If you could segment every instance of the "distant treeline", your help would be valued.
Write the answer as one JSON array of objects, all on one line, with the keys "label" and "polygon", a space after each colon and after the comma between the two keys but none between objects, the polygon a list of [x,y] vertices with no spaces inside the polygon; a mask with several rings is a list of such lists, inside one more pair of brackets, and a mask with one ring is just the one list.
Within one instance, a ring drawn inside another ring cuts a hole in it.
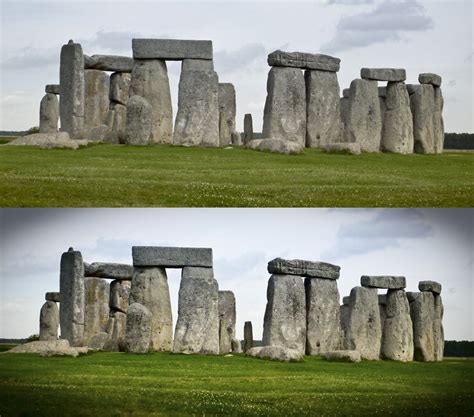
[{"label": "distant treeline", "polygon": [[445,341],[445,348],[444,355],[448,357],[474,357],[474,341]]}]

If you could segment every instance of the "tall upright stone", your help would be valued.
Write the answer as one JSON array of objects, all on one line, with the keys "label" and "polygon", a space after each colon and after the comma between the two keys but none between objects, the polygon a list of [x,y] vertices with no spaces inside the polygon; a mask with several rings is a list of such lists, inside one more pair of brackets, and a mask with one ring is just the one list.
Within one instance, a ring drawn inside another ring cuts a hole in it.
[{"label": "tall upright stone", "polygon": [[434,89],[432,85],[428,84],[421,84],[410,96],[411,107],[413,119],[414,133],[414,148],[416,153],[421,154],[431,154],[435,152],[435,136],[433,120],[435,109]]},{"label": "tall upright stone", "polygon": [[176,116],[173,143],[178,145],[187,146],[204,146],[215,147],[219,146],[219,114],[218,91],[218,77],[216,72],[212,69],[199,69],[187,61],[195,61],[193,60],[184,60],[180,77],[178,92],[178,111]]},{"label": "tall upright stone", "polygon": [[380,316],[377,292],[377,288],[360,287],[356,287],[351,290],[349,302],[349,321],[348,332],[346,340],[348,350],[358,350],[362,358],[370,360],[378,360],[380,356],[381,342],[382,333],[380,322]]},{"label": "tall upright stone", "polygon": [[250,349],[253,348],[253,335],[252,322],[247,320],[244,324],[244,342],[243,351],[246,352]]},{"label": "tall upright stone", "polygon": [[433,323],[434,345],[434,357],[435,361],[442,361],[444,357],[444,330],[442,322],[444,313],[444,307],[442,301],[441,295],[437,294],[434,294],[434,318]]},{"label": "tall upright stone", "polygon": [[40,322],[39,341],[49,341],[58,339],[59,315],[59,310],[56,302],[52,301],[46,301],[43,305],[40,311]]},{"label": "tall upright stone", "polygon": [[236,114],[236,94],[234,85],[230,83],[218,83],[218,98],[219,112],[223,114],[223,118],[226,125],[226,129],[220,129],[220,135],[219,146],[229,146],[231,143],[231,138],[232,132],[234,132],[236,128],[236,124],[235,120]]},{"label": "tall upright stone", "polygon": [[142,146],[150,144],[152,139],[153,117],[153,109],[149,102],[141,96],[134,95],[129,98],[126,112],[125,129],[123,135],[123,140],[125,144]]},{"label": "tall upright stone", "polygon": [[59,109],[59,102],[56,94],[47,93],[42,99],[40,103],[39,128],[39,133],[55,133],[58,131]]},{"label": "tall upright stone", "polygon": [[131,289],[129,299],[130,304],[135,303],[139,303],[148,309],[152,315],[151,322],[151,340],[150,349],[156,351],[171,351],[172,347],[173,334],[172,323],[172,313],[168,282],[165,268],[155,267],[134,267]]},{"label": "tall upright stone", "polygon": [[72,247],[62,254],[60,266],[60,292],[61,296],[60,309],[60,316],[61,338],[68,340],[71,346],[81,346],[83,343],[84,329],[84,311],[85,299],[84,276],[84,266],[82,256],[79,251],[74,251]]},{"label": "tall upright stone", "polygon": [[179,353],[210,354],[219,354],[219,325],[218,302],[218,284],[214,277],[212,268],[192,267],[184,267],[182,270],[182,275],[179,292],[178,305],[178,319],[176,324],[173,351]]},{"label": "tall upright stone", "polygon": [[387,294],[386,309],[386,316],[383,335],[382,355],[384,358],[399,361],[412,361],[414,353],[413,342],[413,326],[410,314],[410,309],[407,296],[404,290],[388,290]]},{"label": "tall upright stone", "polygon": [[219,114],[219,146],[222,147],[230,146],[232,141],[232,134],[229,128],[226,117],[225,113],[220,111]]},{"label": "tall upright stone", "polygon": [[349,107],[350,101],[349,97],[343,97],[341,98],[340,99],[340,114],[343,131],[343,138],[345,138],[345,130],[348,123]]},{"label": "tall upright stone", "polygon": [[127,73],[119,72],[114,72],[110,77],[110,83],[109,100],[112,102],[121,104],[126,106],[129,96],[129,92],[131,80],[131,74]]},{"label": "tall upright stone", "polygon": [[304,76],[301,69],[297,68],[283,67],[272,67],[268,73],[267,88],[267,94],[264,111],[263,130],[263,138],[279,139],[297,143],[301,146],[305,146],[306,138],[306,97]]},{"label": "tall upright stone", "polygon": [[302,278],[298,276],[273,274],[268,281],[267,294],[267,302],[264,319],[263,342],[263,346],[277,346],[296,350],[304,354],[306,343],[306,307],[305,290]]},{"label": "tall upright stone", "polygon": [[[114,102],[110,102],[109,110],[107,118],[107,125],[110,130],[110,142],[115,143],[125,143],[125,134],[126,122],[127,106],[119,103]],[[150,116],[150,125],[149,129],[151,130],[151,114]],[[149,112],[151,113],[151,107]]]},{"label": "tall upright stone", "polygon": [[132,303],[129,307],[127,315],[126,328],[124,344],[125,351],[129,353],[146,353],[150,350],[151,328],[152,313],[144,306],[138,303]]},{"label": "tall upright stone", "polygon": [[347,348],[347,341],[349,325],[349,317],[350,313],[349,306],[348,304],[342,304],[340,307],[340,318],[341,336],[341,340],[340,344],[342,350]]},{"label": "tall upright stone", "polygon": [[245,145],[249,142],[254,139],[253,132],[253,125],[252,114],[248,113],[244,115],[244,127],[243,144]]},{"label": "tall upright stone", "polygon": [[356,79],[351,82],[350,90],[349,107],[345,129],[345,141],[359,143],[362,151],[369,152],[379,152],[380,148],[382,125],[378,92],[377,81],[362,79]]},{"label": "tall upright stone", "polygon": [[133,69],[131,75],[131,79],[129,93],[130,97],[137,95],[143,97],[151,106],[151,135],[150,142],[168,144],[172,143],[172,123],[173,119],[170,88],[166,63],[163,59],[134,59]]},{"label": "tall upright stone", "polygon": [[84,59],[81,45],[70,40],[67,44],[62,46],[60,58],[60,109],[61,131],[69,133],[70,137],[75,139],[83,137],[84,129],[85,84],[84,73]]},{"label": "tall upright stone", "polygon": [[389,82],[387,87],[385,104],[386,108],[383,120],[383,127],[382,134],[381,149],[389,152],[405,154],[413,153],[414,149],[413,120],[410,105],[410,99],[404,82]]},{"label": "tall upright stone", "polygon": [[342,129],[340,113],[340,90],[336,72],[313,70],[305,70],[306,96],[306,147],[323,147],[328,144],[336,143],[342,141]]},{"label": "tall upright stone", "polygon": [[433,117],[434,153],[439,154],[443,152],[444,144],[444,124],[443,115],[444,101],[440,87],[434,87],[434,110]]},{"label": "tall upright stone", "polygon": [[418,361],[429,362],[435,360],[434,343],[434,295],[430,292],[414,292],[408,294],[410,305],[410,313],[413,325],[414,360]]},{"label": "tall upright stone", "polygon": [[90,277],[86,277],[84,280],[85,291],[84,324],[84,344],[87,345],[94,334],[104,332],[109,318],[109,297],[110,291],[109,284],[105,279]]},{"label": "tall upright stone", "polygon": [[131,282],[124,280],[115,280],[110,283],[110,294],[109,303],[110,309],[116,311],[120,311],[126,313],[128,308],[129,302],[129,298],[131,287]]},{"label": "tall upright stone", "polygon": [[86,134],[93,128],[107,123],[107,117],[109,109],[109,96],[110,80],[109,76],[106,72],[98,70],[85,70],[84,74],[85,80],[85,100],[84,123],[84,131]]},{"label": "tall upright stone", "polygon": [[231,291],[218,291],[218,310],[221,330],[220,333],[220,353],[228,353],[231,349],[232,345],[232,341],[235,337],[236,311],[236,306],[234,293]]}]

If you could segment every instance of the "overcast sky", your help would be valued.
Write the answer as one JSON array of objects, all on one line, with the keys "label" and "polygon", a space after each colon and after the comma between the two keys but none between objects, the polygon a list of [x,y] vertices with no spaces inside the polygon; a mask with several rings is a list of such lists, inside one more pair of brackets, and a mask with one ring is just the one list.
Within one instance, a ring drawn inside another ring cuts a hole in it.
[{"label": "overcast sky", "polygon": [[[445,124],[447,132],[473,132],[473,4],[472,0],[331,0],[271,2],[267,1],[216,2],[180,1],[169,2],[71,1],[52,2],[37,0],[8,2],[1,0],[1,53],[0,130],[22,130],[38,124],[39,102],[44,93],[44,84],[58,83],[60,47],[71,38],[81,43],[86,54],[118,54],[131,56],[131,38],[138,37],[197,39],[212,39],[214,47],[215,67],[222,82],[233,82],[237,91],[237,126],[241,130],[244,113],[253,113],[255,130],[260,132],[266,91],[266,79],[269,68],[266,62],[267,54],[276,49],[332,54],[342,59],[339,80],[341,88],[347,88],[351,80],[360,77],[360,67],[401,67],[407,69],[408,83],[416,83],[420,72],[434,72],[442,75],[445,100]],[[180,64],[172,63],[168,66],[175,115]]]},{"label": "overcast sky", "polygon": [[[81,251],[85,262],[97,261],[131,263],[131,245],[209,247],[213,248],[215,275],[220,289],[234,291],[237,302],[237,336],[242,338],[244,321],[252,320],[256,340],[261,338],[268,280],[267,262],[276,257],[326,261],[342,266],[338,284],[340,296],[348,295],[352,287],[360,285],[360,275],[401,275],[407,277],[407,291],[416,291],[419,280],[436,280],[444,286],[442,295],[445,308],[444,326],[447,339],[474,340],[473,290],[474,212],[468,209],[356,209],[352,210],[336,209],[1,209],[0,214],[0,337],[24,337],[38,332],[39,311],[44,301],[44,292],[59,290],[59,267],[61,254],[71,246]],[[175,324],[176,320],[180,270],[167,269]]]}]

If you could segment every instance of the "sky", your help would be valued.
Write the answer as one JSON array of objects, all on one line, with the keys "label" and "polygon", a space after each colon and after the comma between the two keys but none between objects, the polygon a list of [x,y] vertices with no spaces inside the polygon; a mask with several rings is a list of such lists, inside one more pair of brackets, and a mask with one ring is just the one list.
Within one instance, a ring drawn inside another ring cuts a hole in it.
[{"label": "sky", "polygon": [[[141,37],[191,39],[209,39],[213,41],[215,67],[221,81],[234,83],[237,93],[237,129],[242,130],[244,113],[253,113],[254,131],[261,131],[268,67],[266,60],[268,53],[277,49],[329,54],[341,58],[341,69],[338,76],[341,89],[349,87],[351,80],[358,78],[362,67],[394,67],[407,69],[407,83],[416,83],[420,72],[433,72],[442,75],[445,101],[445,127],[447,132],[474,132],[473,125],[473,4],[472,0],[325,0],[303,1],[209,1],[136,1],[132,3],[124,1],[69,1],[53,2],[40,0],[18,1],[0,0],[1,27],[0,54],[0,130],[22,130],[38,125],[40,100],[44,94],[44,85],[58,83],[60,47],[70,39],[81,43],[85,54],[115,54],[131,56],[131,39]],[[177,110],[177,89],[181,64],[175,62],[168,64],[174,116]]]},{"label": "sky", "polygon": [[[237,336],[242,339],[244,321],[252,321],[255,339],[261,339],[268,281],[267,262],[277,257],[329,262],[341,266],[338,286],[341,299],[350,293],[351,288],[358,286],[362,275],[399,275],[407,277],[407,291],[416,291],[420,280],[436,280],[443,285],[444,322],[446,340],[474,340],[474,312],[472,306],[474,295],[474,211],[470,209],[0,209],[0,338],[22,338],[39,332],[39,313],[46,292],[59,290],[59,268],[61,254],[71,246],[81,252],[85,262],[107,262],[132,263],[131,250],[132,245],[199,247],[212,247],[215,277],[221,290],[231,290],[235,292],[237,311]],[[173,312],[173,320],[176,324],[180,269],[167,269]]]}]

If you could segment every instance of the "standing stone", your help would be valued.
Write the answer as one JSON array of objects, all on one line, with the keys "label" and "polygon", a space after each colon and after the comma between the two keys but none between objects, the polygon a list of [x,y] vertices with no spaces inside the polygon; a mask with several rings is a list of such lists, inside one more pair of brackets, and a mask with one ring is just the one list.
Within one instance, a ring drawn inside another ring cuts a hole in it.
[{"label": "standing stone", "polygon": [[58,292],[46,292],[45,295],[45,300],[48,301],[60,302],[60,293]]},{"label": "standing stone", "polygon": [[150,349],[156,351],[170,351],[172,347],[173,334],[172,323],[172,313],[168,282],[165,268],[155,267],[135,267],[134,271],[129,299],[131,303],[138,303],[146,307],[150,312],[152,316],[151,321],[151,340]]},{"label": "standing stone", "polygon": [[214,277],[212,268],[192,267],[184,267],[182,270],[182,275],[179,292],[178,307],[178,319],[176,325],[173,352],[201,354],[219,354],[219,325],[218,302],[218,284]]},{"label": "standing stone", "polygon": [[110,91],[109,98],[111,102],[120,103],[118,104],[126,105],[129,97],[129,92],[131,79],[131,75],[129,73],[115,72],[110,77]]},{"label": "standing stone", "polygon": [[242,353],[242,348],[240,340],[236,338],[233,338],[231,344],[231,351],[234,353]]},{"label": "standing stone", "polygon": [[217,73],[211,70],[202,70],[186,69],[183,63],[179,84],[178,97],[178,110],[175,122],[174,137],[173,142],[178,145],[187,146],[208,146],[215,147],[219,146],[219,116],[218,93],[218,78]]},{"label": "standing stone", "polygon": [[297,276],[273,274],[268,281],[267,296],[267,302],[264,319],[263,342],[263,346],[276,346],[296,350],[304,354],[306,345],[306,309],[305,290],[302,278]]},{"label": "standing stone", "polygon": [[57,97],[55,94],[47,93],[42,99],[40,103],[40,109],[39,132],[42,133],[54,133],[58,132],[59,106],[59,102]]},{"label": "standing stone", "polygon": [[168,144],[172,143],[172,122],[173,118],[172,111],[171,96],[166,61],[159,59],[149,59],[143,60],[135,58],[131,78],[129,93],[130,97],[137,95],[144,98],[151,106],[151,131],[150,142]]},{"label": "standing stone", "polygon": [[383,134],[384,125],[385,119],[385,114],[387,110],[386,97],[383,97],[379,95],[379,101],[381,117],[382,125],[382,136]]},{"label": "standing stone", "polygon": [[408,293],[410,304],[410,313],[413,325],[414,360],[421,361],[425,362],[434,361],[434,295],[430,292],[417,292],[413,293]]},{"label": "standing stone", "polygon": [[245,145],[249,142],[254,139],[253,132],[253,126],[252,115],[249,113],[244,115],[244,129],[243,144]]},{"label": "standing stone", "polygon": [[231,142],[232,146],[242,146],[242,140],[241,133],[237,131],[233,131],[231,134]]},{"label": "standing stone", "polygon": [[142,97],[136,95],[129,98],[127,106],[125,128],[125,130],[123,138],[125,143],[129,145],[147,145],[151,142],[152,128],[152,106]]},{"label": "standing stone", "polygon": [[85,83],[84,76],[84,59],[81,45],[77,44],[70,40],[67,44],[62,46],[60,60],[60,93],[61,99],[59,104],[60,106],[61,131],[69,133],[70,137],[74,139],[82,137],[84,128]]},{"label": "standing stone", "polygon": [[340,346],[341,344],[341,349],[346,349],[348,333],[349,325],[349,316],[350,312],[348,304],[344,304],[340,306],[340,319],[341,335],[341,339]]},{"label": "standing stone", "polygon": [[387,317],[386,308],[386,295],[380,295],[378,296],[379,308],[380,317],[381,333],[381,348],[380,355],[382,358],[383,354],[382,349],[383,349],[384,343],[384,335],[385,321]]},{"label": "standing stone", "polygon": [[442,77],[436,74],[430,73],[420,73],[418,79],[420,84],[431,84],[436,87],[440,87],[442,82]]},{"label": "standing stone", "polygon": [[444,309],[441,297],[441,295],[434,294],[434,318],[433,323],[434,345],[434,361],[442,361],[444,356],[444,331],[442,322],[444,313]]},{"label": "standing stone", "polygon": [[378,94],[377,81],[356,79],[352,81],[350,88],[350,100],[345,133],[345,141],[359,143],[362,151],[369,152],[379,152],[380,148],[382,125],[380,110],[380,106]]},{"label": "standing stone", "polygon": [[107,124],[111,131],[110,138],[109,142],[114,143],[124,143],[124,137],[126,124],[126,120],[127,106],[117,103],[112,102],[111,101],[107,119]]},{"label": "standing stone", "polygon": [[221,354],[225,354],[229,353],[230,350],[231,352],[232,344],[232,340],[229,336],[229,331],[228,333],[229,328],[228,325],[227,320],[220,318],[219,321],[219,353]]},{"label": "standing stone", "polygon": [[108,75],[106,72],[98,70],[85,70],[85,106],[84,127],[84,131],[88,132],[94,127],[105,124],[107,121],[107,116],[109,108],[109,96],[110,80]]},{"label": "standing stone", "polygon": [[349,108],[350,100],[348,97],[343,97],[341,98],[340,99],[340,113],[341,121],[343,125],[344,130],[345,129],[348,123]]},{"label": "standing stone", "polygon": [[[235,337],[236,311],[235,297],[233,291],[218,291],[218,310],[221,330],[220,331],[220,353],[228,353],[232,346],[232,341]],[[223,324],[224,328],[221,328]]]},{"label": "standing stone", "polygon": [[150,349],[151,329],[152,313],[144,306],[138,303],[132,303],[128,308],[125,337],[124,343],[125,351],[131,353],[147,353]]},{"label": "standing stone", "polygon": [[434,91],[434,102],[433,125],[433,131],[434,153],[439,154],[443,152],[444,144],[444,122],[442,114],[444,105],[444,100],[442,94],[441,88],[435,86]]},{"label": "standing stone", "polygon": [[434,146],[435,136],[434,131],[433,116],[435,111],[434,92],[433,86],[428,84],[423,84],[418,87],[414,93],[410,95],[411,108],[413,117],[414,135],[414,148],[416,153],[421,154],[431,154],[435,152]]},{"label": "standing stone", "polygon": [[378,360],[380,353],[382,332],[381,331],[379,306],[376,288],[356,287],[351,290],[349,302],[349,321],[348,332],[346,340],[347,344],[346,349],[359,351],[363,359],[374,360]]},{"label": "standing stone", "polygon": [[252,322],[247,320],[244,324],[244,344],[243,349],[246,353],[249,349],[253,348],[253,335]]},{"label": "standing stone", "polygon": [[223,118],[227,128],[222,131],[220,127],[220,137],[219,146],[229,146],[231,143],[231,135],[234,130],[235,132],[236,126],[235,120],[236,114],[236,95],[234,85],[230,83],[218,83],[218,98],[219,112],[223,114]]},{"label": "standing stone", "polygon": [[386,317],[384,327],[382,351],[383,358],[399,361],[412,361],[414,352],[413,343],[413,326],[410,314],[410,309],[407,296],[404,290],[388,290],[387,294],[386,309]]},{"label": "standing stone", "polygon": [[103,332],[107,324],[109,316],[109,296],[110,292],[109,283],[105,280],[101,278],[86,277],[84,280],[85,291],[84,338],[84,344],[88,346],[91,337],[98,333]]},{"label": "standing stone", "polygon": [[361,78],[371,80],[385,81],[392,82],[402,82],[406,80],[406,69],[382,68],[361,68]]},{"label": "standing stone", "polygon": [[306,94],[306,147],[322,147],[329,144],[341,142],[342,138],[342,130],[340,112],[340,90],[336,72],[321,71],[315,70],[308,70],[305,72]]},{"label": "standing stone", "polygon": [[60,85],[58,84],[47,84],[45,87],[45,93],[49,93],[57,95],[61,94],[60,93]]},{"label": "standing stone", "polygon": [[319,278],[305,278],[306,305],[307,328],[306,341],[306,354],[311,355],[321,355],[329,351],[338,350],[340,346],[341,332],[339,294],[336,280]]},{"label": "standing stone", "polygon": [[61,338],[68,340],[71,346],[81,346],[83,342],[84,328],[84,269],[82,256],[79,251],[75,251],[70,247],[68,251],[62,254],[60,266],[60,292],[61,296],[60,311],[60,316]]},{"label": "standing stone", "polygon": [[120,311],[113,311],[106,326],[107,333],[110,335],[110,338],[103,349],[110,351],[124,351],[124,343],[126,332],[127,314]]},{"label": "standing stone", "polygon": [[46,301],[43,305],[40,312],[40,324],[39,341],[49,341],[58,339],[59,315],[59,310],[56,302],[52,301]]},{"label": "standing stone", "polygon": [[299,52],[288,52],[277,50],[268,55],[267,61],[270,66],[293,67],[314,70],[318,70],[336,72],[340,70],[340,59],[328,55]]},{"label": "standing stone", "polygon": [[129,302],[129,298],[131,287],[131,282],[123,280],[115,280],[110,283],[110,309],[126,313],[128,308]]},{"label": "standing stone", "polygon": [[226,116],[223,112],[219,112],[219,146],[221,147],[225,147],[230,146],[231,142],[231,131],[230,131],[227,123]]},{"label": "standing stone", "polygon": [[381,149],[385,151],[404,154],[413,153],[414,146],[413,125],[413,120],[410,108],[410,99],[404,82],[389,82],[387,87],[386,100],[386,109],[384,117],[382,136]]}]

